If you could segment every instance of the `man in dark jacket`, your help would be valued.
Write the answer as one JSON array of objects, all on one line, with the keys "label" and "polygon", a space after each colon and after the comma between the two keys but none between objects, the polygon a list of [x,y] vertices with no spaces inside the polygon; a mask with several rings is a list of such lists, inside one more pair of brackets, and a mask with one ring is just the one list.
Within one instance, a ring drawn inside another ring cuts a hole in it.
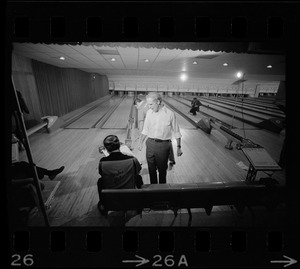
[{"label": "man in dark jacket", "polygon": [[98,167],[99,174],[101,175],[97,183],[99,199],[98,207],[101,213],[103,210],[101,203],[101,193],[102,189],[131,189],[140,188],[143,184],[142,179],[139,175],[141,168],[139,161],[133,156],[123,154],[120,150],[120,142],[117,136],[113,135],[109,135],[104,139],[103,144],[109,155],[106,157],[101,158]]}]

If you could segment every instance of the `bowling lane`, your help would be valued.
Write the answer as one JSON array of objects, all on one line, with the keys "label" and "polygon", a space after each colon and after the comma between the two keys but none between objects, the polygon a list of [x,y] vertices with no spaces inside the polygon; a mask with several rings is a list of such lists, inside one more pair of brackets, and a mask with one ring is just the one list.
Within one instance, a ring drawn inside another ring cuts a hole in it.
[{"label": "bowling lane", "polygon": [[[243,130],[243,128],[239,128],[233,129],[235,133],[245,138],[247,138],[260,145],[264,147],[271,155],[276,161],[279,157],[285,135],[283,134],[278,134],[261,129],[257,129],[256,128],[246,123],[244,125],[247,130]],[[182,111],[188,107],[180,102],[185,99],[180,98],[176,101],[178,99],[168,97],[166,100],[172,104]],[[215,112],[211,111],[212,113],[206,108],[206,113],[219,119],[229,124],[231,122],[228,116]],[[187,114],[193,120],[198,121],[202,118],[207,116],[202,114],[201,111],[205,111],[205,108],[201,107],[200,112],[195,116]],[[187,105],[190,101],[185,100]],[[233,122],[237,121],[235,118]],[[242,121],[240,124],[242,125]],[[218,132],[217,130],[214,131]]]},{"label": "bowling lane", "polygon": [[181,111],[186,111],[187,115],[196,122],[203,118],[204,117],[208,117],[208,114],[209,115],[218,119],[224,122],[230,126],[237,128],[253,129],[257,129],[257,127],[241,121],[237,119],[232,116],[229,116],[217,111],[210,109],[210,107],[205,107],[201,106],[200,108],[200,112],[195,115],[195,116],[191,115],[188,113],[191,107],[191,103],[190,101],[183,98],[177,97],[172,97],[173,99],[172,104],[176,105],[176,107],[178,103],[183,103],[184,105],[183,106],[185,109]]},{"label": "bowling lane", "polygon": [[109,111],[110,107],[111,108],[119,103],[122,97],[116,96],[115,96],[110,99],[100,104],[97,107],[81,117],[77,120],[71,124],[66,127],[66,129],[88,129],[90,128]]},{"label": "bowling lane", "polygon": [[[188,112],[191,109],[184,104],[180,102],[178,102],[171,97],[167,96],[164,96],[163,99],[164,100],[166,101],[177,108],[181,112],[186,114],[189,115]],[[182,120],[184,125],[188,123],[195,129],[195,127],[180,115],[179,114],[175,112],[177,117],[178,114],[178,117],[182,118],[184,120]],[[190,117],[193,121],[197,122],[198,121],[194,118]],[[181,128],[181,125],[180,126]]]},{"label": "bowling lane", "polygon": [[[234,116],[232,117],[242,118],[246,120],[250,121],[254,123],[258,123],[264,120],[264,119],[268,119],[270,117],[263,117],[256,115],[248,113],[246,110],[247,109],[243,110],[243,114],[239,108],[238,107],[230,106],[222,106],[217,103],[218,102],[213,102],[205,100],[200,99],[203,105],[209,106],[210,110],[214,110],[213,109],[220,111],[222,113],[226,114],[230,117]],[[183,98],[185,97],[181,98],[181,99],[191,102],[192,98]],[[200,109],[202,108],[201,106]]]},{"label": "bowling lane", "polygon": [[[251,108],[244,104],[232,102],[227,102],[216,100],[218,99],[199,98],[201,102],[206,103],[210,105],[216,105],[216,108],[222,108],[228,111],[228,113],[232,113],[234,110],[236,113],[236,115],[241,117],[241,113],[242,113],[248,117],[254,118],[257,120],[261,121],[265,119],[269,119],[271,117],[284,117],[283,113],[279,113],[262,110]],[[192,98],[192,97],[188,98],[191,102]]]},{"label": "bowling lane", "polygon": [[[275,99],[276,98],[273,98],[269,100],[261,100],[264,98],[260,97],[245,97],[243,98],[239,97],[237,98],[238,102],[243,102],[244,104],[248,104],[252,106],[259,107],[264,107],[267,109],[273,110],[277,110],[279,109],[278,106],[273,103]],[[223,99],[229,101],[230,99],[233,103],[236,99],[236,97],[226,97],[220,96],[217,98]],[[214,96],[210,96],[209,98],[213,97]]]},{"label": "bowling lane", "polygon": [[127,96],[126,96],[119,106],[116,109],[109,118],[104,124],[101,128],[104,129],[110,129],[108,128],[115,129],[120,129],[127,128],[128,121],[131,109],[133,102],[133,97]]},{"label": "bowling lane", "polygon": [[[226,100],[226,98],[216,97],[213,96],[207,97],[202,96],[198,98],[201,99],[209,101],[216,102],[219,104],[224,104],[231,105],[231,107],[235,105],[238,107],[242,107],[241,106],[245,109],[253,110],[256,112],[258,112],[265,115],[269,114],[269,116],[274,116],[283,117],[285,116],[283,112],[278,108],[269,108],[259,104],[250,104],[245,101]],[[189,100],[190,99],[191,100],[194,96],[190,96]]]},{"label": "bowling lane", "polygon": [[179,125],[181,129],[197,129],[197,128],[185,119],[185,118],[175,111],[172,110],[173,109],[167,106],[169,105],[165,104],[166,106],[167,107],[175,113],[176,118]]}]

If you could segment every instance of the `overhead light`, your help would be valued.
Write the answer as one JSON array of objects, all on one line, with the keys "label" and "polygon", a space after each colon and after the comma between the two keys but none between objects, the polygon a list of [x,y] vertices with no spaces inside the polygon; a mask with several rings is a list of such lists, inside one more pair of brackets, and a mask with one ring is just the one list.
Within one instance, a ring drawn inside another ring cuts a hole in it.
[{"label": "overhead light", "polygon": [[228,63],[223,63],[223,66],[228,66]]},{"label": "overhead light", "polygon": [[149,62],[149,59],[147,59],[143,60],[147,63]]},{"label": "overhead light", "polygon": [[236,74],[237,78],[241,78],[243,75],[243,73],[241,72],[237,72],[237,76]]},{"label": "overhead light", "polygon": [[62,60],[65,60],[65,57],[62,56],[58,59]]},{"label": "overhead light", "polygon": [[268,65],[267,68],[270,68],[268,69],[272,68],[272,65]]},{"label": "overhead light", "polygon": [[197,65],[197,62],[195,61],[192,63],[195,65]]},{"label": "overhead light", "polygon": [[187,75],[185,74],[181,74],[180,79],[183,81],[187,80]]},{"label": "overhead light", "polygon": [[112,63],[113,62],[117,60],[115,58],[111,58]]}]

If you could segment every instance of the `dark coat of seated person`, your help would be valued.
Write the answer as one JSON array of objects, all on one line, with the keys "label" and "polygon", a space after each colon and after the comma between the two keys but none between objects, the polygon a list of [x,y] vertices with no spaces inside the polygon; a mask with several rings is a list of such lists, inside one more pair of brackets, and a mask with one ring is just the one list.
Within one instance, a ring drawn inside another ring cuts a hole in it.
[{"label": "dark coat of seated person", "polygon": [[142,178],[139,174],[141,170],[141,165],[136,157],[123,154],[120,150],[120,142],[117,136],[113,135],[109,135],[104,139],[103,144],[109,155],[100,159],[98,170],[101,176],[97,183],[99,198],[98,208],[102,214],[103,212],[103,207],[101,204],[101,193],[102,189],[132,189],[139,188],[143,185]]}]

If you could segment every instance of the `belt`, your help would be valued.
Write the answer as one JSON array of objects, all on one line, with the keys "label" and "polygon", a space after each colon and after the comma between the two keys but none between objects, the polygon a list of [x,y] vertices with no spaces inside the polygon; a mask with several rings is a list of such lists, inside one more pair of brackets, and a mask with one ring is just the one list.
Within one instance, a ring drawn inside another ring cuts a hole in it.
[{"label": "belt", "polygon": [[153,138],[148,138],[156,142],[170,142],[171,140],[170,139],[166,140],[162,140]]}]

